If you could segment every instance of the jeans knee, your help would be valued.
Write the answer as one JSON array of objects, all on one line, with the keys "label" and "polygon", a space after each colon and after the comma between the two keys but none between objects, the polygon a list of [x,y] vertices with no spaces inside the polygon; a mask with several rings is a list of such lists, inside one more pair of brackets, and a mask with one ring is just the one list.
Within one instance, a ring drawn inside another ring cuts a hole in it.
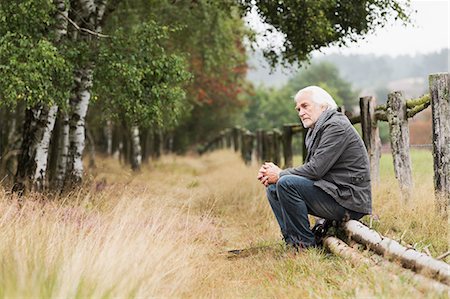
[{"label": "jeans knee", "polygon": [[301,176],[293,175],[286,175],[281,177],[280,177],[278,181],[277,182],[277,188],[281,188],[280,187],[284,189],[296,186],[296,187],[301,186],[310,182],[311,181]]},{"label": "jeans knee", "polygon": [[273,184],[269,185],[266,189],[266,193],[269,200],[276,200],[277,198],[277,194],[276,185]]}]

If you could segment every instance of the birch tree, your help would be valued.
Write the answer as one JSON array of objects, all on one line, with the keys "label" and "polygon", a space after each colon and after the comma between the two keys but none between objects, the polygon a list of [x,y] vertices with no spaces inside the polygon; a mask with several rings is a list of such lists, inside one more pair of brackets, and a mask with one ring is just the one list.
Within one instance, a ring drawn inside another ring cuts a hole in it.
[{"label": "birch tree", "polygon": [[119,29],[110,34],[114,37],[105,42],[100,51],[95,76],[95,91],[99,99],[97,105],[101,106],[106,118],[112,118],[119,122],[124,123],[131,137],[132,169],[138,170],[142,160],[142,155],[140,143],[140,128],[169,128],[175,125],[185,107],[185,93],[184,88],[191,75],[186,71],[187,66],[185,59],[180,55],[167,53],[165,46],[171,29],[165,26],[161,26],[151,20],[135,26],[128,29]]},{"label": "birch tree", "polygon": [[0,81],[0,105],[5,105],[11,108],[16,106],[18,102],[24,102],[26,109],[21,148],[15,180],[14,190],[21,193],[27,188],[38,190],[42,190],[45,183],[45,175],[50,137],[53,127],[58,103],[63,99],[67,98],[70,81],[71,65],[52,42],[59,40],[61,32],[54,17],[56,10],[52,2],[48,0],[40,0],[38,1],[15,1],[1,2],[0,7],[0,70],[2,74]]}]

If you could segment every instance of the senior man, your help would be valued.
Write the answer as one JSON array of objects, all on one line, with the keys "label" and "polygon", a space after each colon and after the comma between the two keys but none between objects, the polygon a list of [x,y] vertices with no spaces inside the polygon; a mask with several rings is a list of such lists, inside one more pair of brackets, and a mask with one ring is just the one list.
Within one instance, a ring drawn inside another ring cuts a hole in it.
[{"label": "senior man", "polygon": [[310,228],[308,214],[328,220],[336,220],[359,219],[366,214],[371,214],[371,196],[370,173],[368,155],[362,140],[346,116],[336,110],[337,106],[332,97],[322,88],[315,86],[309,86],[299,91],[294,98],[296,104],[295,108],[304,127],[308,129],[305,141],[307,150],[307,156],[303,165],[293,168],[281,169],[276,165],[270,162],[264,163],[260,169],[257,177],[260,182],[267,187],[266,191],[269,202],[277,220],[286,243],[300,249],[316,245],[314,234]]}]

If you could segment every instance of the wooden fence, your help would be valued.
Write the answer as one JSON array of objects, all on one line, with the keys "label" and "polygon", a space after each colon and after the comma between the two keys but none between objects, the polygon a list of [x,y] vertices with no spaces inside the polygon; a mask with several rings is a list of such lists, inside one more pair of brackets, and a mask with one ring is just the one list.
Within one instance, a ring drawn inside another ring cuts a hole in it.
[{"label": "wooden fence", "polygon": [[[352,124],[360,123],[362,130],[362,138],[366,146],[370,161],[372,182],[375,185],[379,183],[379,162],[381,155],[381,144],[377,122],[383,121],[388,122],[389,126],[391,150],[393,158],[395,175],[400,185],[402,197],[406,200],[410,197],[413,184],[410,152],[408,119],[420,112],[431,105],[433,122],[432,129],[434,169],[434,184],[436,199],[436,212],[446,217],[448,216],[448,207],[450,202],[450,81],[448,73],[429,74],[429,87],[430,93],[420,98],[407,100],[400,91],[389,93],[386,105],[377,106],[375,98],[370,96],[360,98],[360,114],[355,116],[346,114]],[[271,161],[278,165],[282,165],[282,155],[284,168],[293,166],[293,156],[292,143],[294,135],[301,135],[304,140],[307,131],[299,124],[285,124],[282,129],[264,130],[258,130],[254,133],[239,127],[225,130],[202,148],[201,152],[228,147],[233,147],[236,152],[240,152],[244,160],[248,165],[254,157],[259,161]],[[306,158],[306,150],[303,142],[302,156]],[[346,112],[341,108],[341,112]]]}]

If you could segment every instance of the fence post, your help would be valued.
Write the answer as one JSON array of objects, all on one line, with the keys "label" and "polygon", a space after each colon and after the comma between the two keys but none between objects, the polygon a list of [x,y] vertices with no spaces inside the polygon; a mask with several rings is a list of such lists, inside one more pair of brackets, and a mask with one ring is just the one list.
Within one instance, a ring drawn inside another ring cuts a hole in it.
[{"label": "fence post", "polygon": [[281,158],[281,150],[282,134],[280,130],[278,129],[274,129],[273,132],[273,155],[272,159],[273,163],[279,166],[280,166]]},{"label": "fence post", "polygon": [[268,161],[272,161],[273,155],[273,132],[271,131],[265,131],[264,133],[263,152],[263,158],[264,162]]},{"label": "fence post", "polygon": [[247,165],[251,164],[252,159],[253,147],[254,134],[247,130],[248,131],[243,132],[242,135],[242,143],[241,154],[243,159]]},{"label": "fence post", "polygon": [[257,129],[256,132],[256,158],[259,162],[263,160],[263,133],[262,129]]},{"label": "fence post", "polygon": [[302,164],[304,164],[306,160],[307,154],[307,150],[305,140],[306,140],[306,136],[308,131],[309,130],[303,127],[302,130],[302,160],[303,158]]},{"label": "fence post", "polygon": [[235,152],[238,152],[240,148],[240,134],[241,132],[240,127],[236,126],[235,126],[232,131],[232,133],[234,149]]},{"label": "fence post", "polygon": [[373,183],[378,184],[379,182],[379,163],[381,155],[381,142],[379,134],[379,130],[377,124],[377,120],[375,115],[376,99],[370,96],[360,98],[360,105],[361,125],[363,138],[369,157],[370,161],[370,165],[371,179]]},{"label": "fence post", "polygon": [[283,143],[284,166],[284,168],[289,168],[293,166],[293,161],[292,140],[292,134],[291,125],[287,124],[283,126],[283,133],[282,137]]},{"label": "fence post", "polygon": [[409,131],[405,99],[402,93],[398,91],[388,94],[387,108],[386,110],[390,133],[391,150],[393,157],[395,175],[400,185],[402,197],[406,200],[410,197],[413,185],[412,176],[411,162],[409,150]]},{"label": "fence post", "polygon": [[449,73],[438,73],[429,75],[429,84],[431,99],[433,126],[433,147],[434,169],[434,183],[436,202],[436,213],[448,218],[448,207],[450,204],[450,78]]},{"label": "fence post", "polygon": [[225,131],[225,138],[226,144],[226,148],[231,148],[232,146],[232,136],[231,129],[227,128]]}]

